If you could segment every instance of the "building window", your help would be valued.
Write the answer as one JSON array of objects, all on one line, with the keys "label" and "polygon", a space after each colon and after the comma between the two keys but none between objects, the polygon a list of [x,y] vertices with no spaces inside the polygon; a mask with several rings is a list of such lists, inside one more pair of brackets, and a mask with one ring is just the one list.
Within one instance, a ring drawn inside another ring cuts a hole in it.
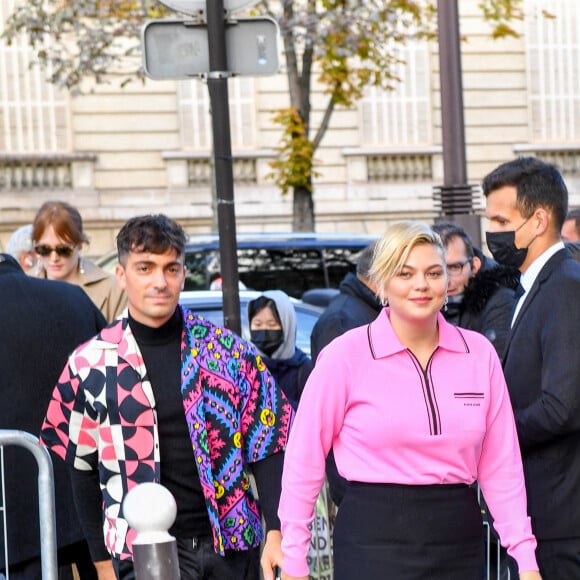
[{"label": "building window", "polygon": [[[34,61],[34,54],[27,42],[26,37],[22,37],[9,46],[0,41],[0,150],[6,153],[33,153],[64,152],[70,149],[68,94],[45,80],[50,73],[35,66],[30,66]],[[4,23],[15,7],[16,0],[0,0],[0,21]]]},{"label": "building window", "polygon": [[402,62],[396,67],[395,74],[400,80],[390,92],[374,87],[368,87],[360,104],[362,133],[361,138],[363,146],[395,147],[431,144],[431,130],[429,72],[429,57],[427,43],[423,41],[411,42],[400,49]]},{"label": "building window", "polygon": [[432,181],[434,177],[434,156],[440,154],[440,149],[432,146],[429,51],[427,41],[411,41],[405,46],[397,47],[401,61],[395,68],[394,73],[399,80],[390,91],[368,86],[359,107],[360,121],[360,147],[342,150],[347,160],[347,178],[349,182],[386,183],[415,183]]},{"label": "building window", "polygon": [[[578,56],[580,49],[580,30],[579,5],[573,0],[526,0],[525,29],[531,138],[533,143],[563,143],[580,140],[580,60]],[[545,12],[555,17],[545,17]]]},{"label": "building window", "polygon": [[[179,111],[182,148],[186,150],[201,151],[210,151],[212,147],[212,122],[210,114],[210,104],[207,83],[195,80],[190,81],[179,81],[178,86],[178,107]],[[233,151],[246,150],[256,147],[256,133],[254,83],[252,78],[237,77],[230,80],[228,86],[231,141]]]}]

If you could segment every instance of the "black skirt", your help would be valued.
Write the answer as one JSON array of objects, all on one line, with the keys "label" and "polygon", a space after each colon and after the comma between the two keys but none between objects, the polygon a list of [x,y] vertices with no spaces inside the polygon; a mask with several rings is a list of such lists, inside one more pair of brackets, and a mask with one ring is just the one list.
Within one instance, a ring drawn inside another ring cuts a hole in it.
[{"label": "black skirt", "polygon": [[338,511],[334,532],[334,580],[481,580],[484,572],[484,546],[482,517],[475,490],[467,485],[434,485],[422,486],[349,482],[346,493]]}]

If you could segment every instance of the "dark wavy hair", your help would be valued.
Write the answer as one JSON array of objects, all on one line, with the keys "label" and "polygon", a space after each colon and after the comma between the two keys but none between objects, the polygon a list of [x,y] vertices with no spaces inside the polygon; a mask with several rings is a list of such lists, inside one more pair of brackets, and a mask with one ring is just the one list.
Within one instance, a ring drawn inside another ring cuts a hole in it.
[{"label": "dark wavy hair", "polygon": [[434,223],[431,227],[435,232],[439,234],[445,247],[455,238],[458,238],[462,240],[466,251],[467,258],[471,261],[475,254],[473,243],[468,233],[459,225],[453,222],[444,221]]},{"label": "dark wavy hair", "polygon": [[177,251],[178,255],[184,256],[187,238],[183,229],[177,222],[162,214],[139,216],[132,218],[126,222],[117,235],[117,248],[119,261],[124,267],[128,255],[132,252],[139,253],[145,253],[162,254],[171,248]]},{"label": "dark wavy hair", "polygon": [[553,217],[554,229],[560,232],[568,210],[568,191],[562,176],[557,167],[534,157],[520,157],[499,166],[485,177],[482,184],[483,191],[485,198],[492,192],[507,186],[515,187],[517,192],[516,206],[523,218],[529,218],[538,207],[548,209]]}]

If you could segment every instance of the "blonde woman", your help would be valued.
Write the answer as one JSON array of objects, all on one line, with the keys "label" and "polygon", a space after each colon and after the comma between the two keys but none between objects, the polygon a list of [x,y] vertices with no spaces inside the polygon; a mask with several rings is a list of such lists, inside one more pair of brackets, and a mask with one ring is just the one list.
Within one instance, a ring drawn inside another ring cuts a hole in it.
[{"label": "blonde woman", "polygon": [[33,222],[32,235],[34,250],[38,258],[37,268],[32,274],[38,277],[68,282],[80,286],[104,315],[109,324],[122,313],[127,303],[126,294],[120,287],[115,276],[109,274],[81,255],[82,246],[89,241],[83,230],[82,218],[78,210],[66,202],[49,201],[44,203],[38,211]]},{"label": "blonde woman", "polygon": [[526,510],[526,497],[521,459],[511,406],[498,355],[483,335],[448,324],[440,312],[445,302],[448,281],[443,243],[426,223],[402,222],[394,224],[377,246],[370,274],[384,307],[376,320],[337,337],[322,351],[306,385],[286,449],[280,507],[283,559],[282,580],[307,580],[308,526],[313,518],[313,506],[324,479],[325,458],[332,447],[339,473],[349,481],[337,516],[334,534],[334,580],[386,579],[401,580],[480,580],[484,570],[483,524],[473,483],[478,480],[495,520],[496,529],[512,557],[518,562],[521,580],[540,579],[535,556],[536,542]]}]

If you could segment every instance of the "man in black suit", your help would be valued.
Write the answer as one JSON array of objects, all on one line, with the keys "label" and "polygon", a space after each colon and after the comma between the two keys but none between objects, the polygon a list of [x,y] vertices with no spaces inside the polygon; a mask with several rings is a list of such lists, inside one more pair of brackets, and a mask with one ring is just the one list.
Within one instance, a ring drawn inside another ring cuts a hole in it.
[{"label": "man in black suit", "polygon": [[[31,277],[25,274],[16,260],[7,254],[0,254],[0,419],[0,428],[26,431],[38,436],[53,389],[71,351],[76,347],[100,331],[106,324],[104,317],[80,287],[68,283],[51,281]],[[40,580],[41,574],[38,505],[38,470],[33,455],[20,447],[9,446],[4,449],[4,464],[6,488],[5,502],[8,532],[8,561],[11,580]],[[54,461],[56,518],[60,580],[72,578],[71,562],[76,563],[82,579],[97,578],[74,507],[72,492],[64,462]],[[5,567],[3,534],[0,527],[0,571]]]},{"label": "man in black suit", "polygon": [[510,337],[503,355],[504,370],[514,411],[524,466],[529,512],[538,542],[537,557],[543,580],[565,580],[580,577],[580,267],[561,240],[560,233],[567,212],[568,196],[564,181],[556,168],[535,158],[520,158],[501,165],[484,178],[483,191],[486,198],[486,214],[490,221],[487,237],[488,248],[499,263],[520,268],[521,296],[515,306]]}]

